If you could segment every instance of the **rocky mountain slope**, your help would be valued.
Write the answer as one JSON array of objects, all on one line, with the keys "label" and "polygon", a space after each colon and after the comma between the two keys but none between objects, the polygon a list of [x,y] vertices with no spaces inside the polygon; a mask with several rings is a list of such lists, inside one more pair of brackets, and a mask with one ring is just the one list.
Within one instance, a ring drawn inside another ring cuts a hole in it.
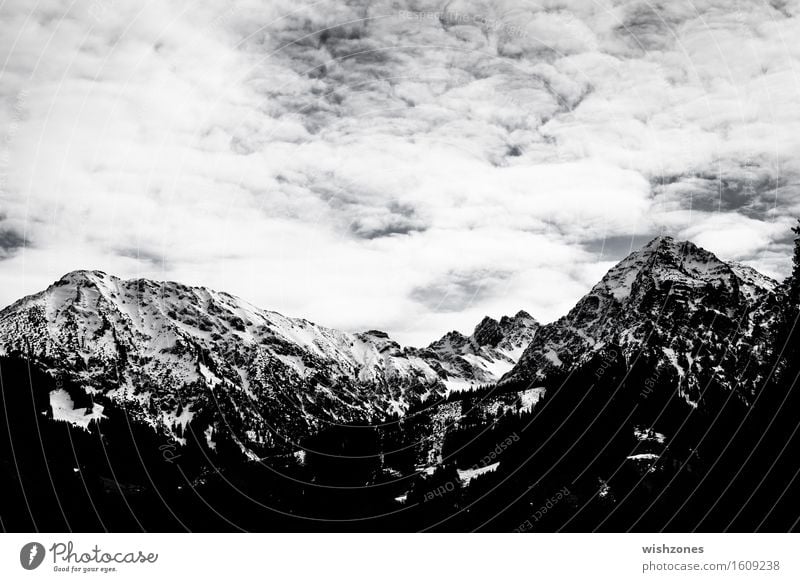
[{"label": "rocky mountain slope", "polygon": [[678,242],[668,237],[658,237],[614,266],[567,315],[553,323],[542,326],[513,369],[502,378],[501,384],[525,384],[564,374],[602,353],[619,354],[629,367],[638,359],[651,363],[654,375],[672,378],[681,396],[692,406],[697,406],[704,383],[711,378],[748,400],[765,376],[758,363],[767,360],[772,346],[770,336],[777,310],[776,297],[777,282],[744,265],[723,262],[711,253],[689,242]]},{"label": "rocky mountain slope", "polygon": [[[71,529],[76,522],[93,531],[100,527],[92,519],[112,513],[112,529],[302,529],[313,528],[466,531],[476,529],[507,531],[532,529],[590,531],[726,529],[732,522],[753,530],[769,517],[772,528],[792,529],[795,515],[785,483],[794,480],[800,442],[797,438],[797,307],[787,300],[787,288],[743,265],[725,262],[693,244],[660,237],[616,264],[565,317],[541,327],[528,313],[481,321],[470,336],[453,331],[425,348],[402,347],[381,331],[341,332],[257,308],[226,293],[148,280],[124,281],[97,271],[72,272],[44,291],[0,310],[0,373],[7,430],[0,432],[0,486],[19,495],[0,507],[3,524],[46,523],[53,530]],[[564,498],[540,520],[531,517],[561,490]]]},{"label": "rocky mountain slope", "polygon": [[[260,309],[229,294],[175,283],[120,279],[98,271],[72,271],[43,292],[27,297],[0,311],[0,354],[26,357],[79,383],[97,407],[107,400],[124,406],[129,414],[181,440],[188,424],[194,420],[211,448],[217,434],[228,433],[246,455],[255,457],[277,446],[293,446],[299,438],[334,423],[374,423],[391,416],[402,416],[412,404],[432,403],[450,393],[500,383],[501,390],[521,391],[537,388],[603,353],[620,354],[628,366],[639,360],[647,361],[660,379],[671,378],[685,402],[697,407],[704,384],[711,378],[748,400],[766,372],[754,363],[769,355],[777,283],[745,266],[725,262],[693,244],[661,236],[619,262],[565,317],[542,327],[525,311],[496,320],[486,317],[468,337],[454,330],[425,348],[402,347],[382,331],[347,333]],[[75,420],[62,393],[57,395],[54,410],[64,418]],[[94,404],[84,409],[82,417],[103,418]]]},{"label": "rocky mountain slope", "polygon": [[448,390],[455,391],[474,388],[479,385],[493,384],[504,374],[513,368],[524,350],[530,343],[539,328],[538,322],[525,311],[519,311],[515,316],[503,316],[499,321],[486,316],[476,327],[472,335],[466,336],[457,331],[452,331],[423,350],[417,352],[423,359],[436,369]]},{"label": "rocky mountain slope", "polygon": [[[230,433],[244,452],[254,457],[285,441],[291,442],[330,423],[373,422],[391,415],[402,415],[410,404],[445,394],[448,390],[465,389],[494,382],[515,363],[539,325],[525,312],[498,321],[486,317],[469,338],[454,331],[425,349],[403,348],[381,331],[347,333],[260,309],[228,294],[174,283],[143,280],[122,280],[98,271],[78,271],[69,273],[42,293],[24,298],[0,312],[0,355],[23,356],[80,383],[94,402],[112,401],[125,407],[134,418],[142,420],[180,439],[192,419],[202,429],[211,448],[218,432]],[[65,395],[57,393],[54,413],[74,422],[76,415],[65,406]]]}]

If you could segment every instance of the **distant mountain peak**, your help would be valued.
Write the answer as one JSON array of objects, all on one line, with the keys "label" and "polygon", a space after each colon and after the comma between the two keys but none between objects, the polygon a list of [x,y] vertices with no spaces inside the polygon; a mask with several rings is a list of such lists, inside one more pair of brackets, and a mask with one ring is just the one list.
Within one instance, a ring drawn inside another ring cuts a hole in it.
[{"label": "distant mountain peak", "polygon": [[712,253],[688,241],[677,241],[667,236],[658,236],[640,249],[631,253],[614,266],[566,316],[541,328],[513,370],[503,377],[503,382],[520,382],[543,378],[554,372],[570,370],[611,345],[621,349],[627,361],[645,355],[666,371],[675,375],[687,400],[696,404],[698,396],[697,379],[709,370],[720,367],[720,382],[737,386],[739,369],[729,361],[721,367],[722,359],[740,358],[743,371],[752,353],[754,332],[771,318],[766,306],[774,295],[778,283],[746,266],[722,261]]},{"label": "distant mountain peak", "polygon": [[665,245],[669,246],[675,244],[675,240],[672,236],[668,235],[659,234],[652,239],[641,248],[644,249]]},{"label": "distant mountain peak", "polygon": [[610,269],[590,293],[599,296],[609,296],[620,302],[632,300],[640,292],[652,285],[657,286],[666,284],[690,287],[703,286],[707,284],[729,285],[738,277],[745,286],[769,286],[769,278],[757,274],[744,276],[745,267],[733,265],[722,261],[712,253],[688,241],[677,241],[667,236],[660,236],[655,238],[642,248],[631,253]]},{"label": "distant mountain peak", "polygon": [[110,278],[117,279],[117,277],[112,276],[101,270],[77,269],[64,274],[59,280],[64,282],[77,281],[82,279],[85,280],[93,280]]},{"label": "distant mountain peak", "polygon": [[499,321],[489,316],[485,316],[474,329],[472,335],[467,336],[457,331],[450,332],[428,346],[427,350],[436,354],[441,365],[443,381],[449,390],[459,390],[468,389],[497,382],[516,362],[539,329],[539,323],[525,311],[520,311],[513,316],[502,316]]}]

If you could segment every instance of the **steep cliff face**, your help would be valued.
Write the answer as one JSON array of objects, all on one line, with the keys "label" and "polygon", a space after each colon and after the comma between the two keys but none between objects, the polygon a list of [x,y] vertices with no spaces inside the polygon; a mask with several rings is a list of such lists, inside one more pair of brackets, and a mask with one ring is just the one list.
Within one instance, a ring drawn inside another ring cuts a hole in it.
[{"label": "steep cliff face", "polygon": [[776,311],[776,282],[743,265],[726,263],[690,242],[677,242],[668,237],[659,237],[612,268],[566,316],[541,328],[514,368],[504,376],[501,383],[526,383],[565,373],[607,349],[619,349],[628,365],[641,358],[651,363],[656,371],[674,378],[681,395],[693,406],[697,406],[703,382],[713,376],[718,383],[735,390],[743,398],[749,398],[764,376],[757,363],[766,360],[771,347],[769,336]]}]

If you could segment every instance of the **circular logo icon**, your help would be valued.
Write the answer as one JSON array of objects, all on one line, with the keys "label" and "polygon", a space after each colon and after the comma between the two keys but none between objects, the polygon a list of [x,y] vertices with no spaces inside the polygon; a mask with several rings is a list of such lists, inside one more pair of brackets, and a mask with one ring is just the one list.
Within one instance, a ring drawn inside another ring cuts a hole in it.
[{"label": "circular logo icon", "polygon": [[35,542],[30,542],[23,546],[20,552],[20,562],[23,568],[27,570],[32,570],[41,565],[45,557],[45,549],[42,544]]}]

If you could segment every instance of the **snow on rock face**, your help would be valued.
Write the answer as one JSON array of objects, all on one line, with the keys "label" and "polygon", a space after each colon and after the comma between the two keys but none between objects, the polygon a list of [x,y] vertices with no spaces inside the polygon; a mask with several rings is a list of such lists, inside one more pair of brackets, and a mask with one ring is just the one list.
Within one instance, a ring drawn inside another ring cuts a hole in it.
[{"label": "snow on rock face", "polygon": [[134,416],[179,438],[192,422],[200,423],[198,435],[210,426],[227,427],[243,449],[267,449],[281,440],[305,433],[325,422],[371,421],[392,414],[403,414],[410,404],[445,392],[445,382],[461,382],[465,388],[495,381],[513,366],[538,325],[524,312],[500,319],[488,345],[472,337],[460,342],[447,336],[425,349],[403,348],[381,331],[347,333],[258,308],[227,293],[170,282],[122,280],[99,271],[77,271],[68,274],[41,293],[21,299],[0,312],[0,351],[34,359],[48,368],[64,371],[99,398],[124,403]]},{"label": "snow on rock face", "polygon": [[542,387],[538,387],[522,391],[519,395],[521,402],[520,412],[531,412],[536,405],[546,393],[546,388]]},{"label": "snow on rock face", "polygon": [[542,380],[553,373],[567,371],[607,349],[620,350],[621,357],[629,364],[638,358],[648,361],[657,370],[678,383],[680,395],[691,405],[696,406],[699,398],[698,378],[716,368],[716,381],[740,391],[743,398],[752,393],[759,379],[757,370],[742,384],[738,378],[753,354],[768,349],[765,338],[755,339],[758,330],[768,327],[771,314],[768,306],[775,300],[777,283],[746,266],[725,263],[709,252],[689,242],[678,242],[668,237],[658,237],[614,266],[566,316],[553,323],[541,327],[515,367],[500,380],[504,384]]},{"label": "snow on rock face", "polygon": [[455,331],[451,332],[421,351],[421,355],[437,367],[449,392],[473,389],[480,386],[495,383],[516,364],[525,349],[531,342],[540,326],[536,320],[523,310],[512,316],[503,316],[499,321],[486,317],[476,327],[472,335],[468,337]]},{"label": "snow on rock face", "polygon": [[664,434],[659,433],[650,428],[634,427],[634,435],[639,442],[654,442],[658,444],[664,444],[666,438]]}]

